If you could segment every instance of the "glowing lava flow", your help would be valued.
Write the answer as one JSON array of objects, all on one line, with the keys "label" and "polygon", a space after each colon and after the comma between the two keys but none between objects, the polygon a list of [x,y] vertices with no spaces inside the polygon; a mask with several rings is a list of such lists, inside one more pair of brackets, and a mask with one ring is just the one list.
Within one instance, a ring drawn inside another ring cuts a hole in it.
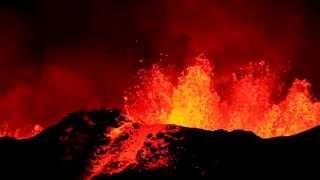
[{"label": "glowing lava flow", "polygon": [[0,137],[6,137],[4,136],[11,137],[12,137],[16,139],[26,139],[30,137],[32,137],[38,134],[44,130],[45,129],[41,126],[37,124],[33,126],[32,130],[26,133],[21,133],[20,129],[13,130],[11,129],[6,125],[0,128]]},{"label": "glowing lava flow", "polygon": [[255,132],[259,136],[266,137],[283,136],[295,134],[313,127],[320,124],[320,103],[313,100],[309,92],[310,84],[304,80],[295,80],[284,99],[278,103],[272,102],[272,93],[276,90],[275,76],[264,62],[250,64],[246,67],[243,75],[239,75],[233,74],[234,77],[229,89],[230,93],[227,97],[222,98],[216,89],[215,78],[212,66],[207,58],[196,58],[194,63],[186,68],[177,79],[179,83],[175,84],[165,72],[158,66],[154,65],[151,70],[140,74],[141,83],[134,88],[131,93],[126,96],[126,103],[124,107],[126,114],[130,117],[146,124],[174,124],[189,127],[200,128],[210,130],[223,129],[230,130],[241,129]]},{"label": "glowing lava flow", "polygon": [[142,167],[149,170],[152,170],[170,165],[172,160],[170,155],[169,148],[170,143],[179,139],[171,135],[178,131],[179,128],[162,125],[149,125],[141,126],[136,123],[127,122],[116,128],[108,128],[106,136],[111,141],[107,144],[97,148],[91,161],[89,173],[85,177],[84,179],[92,179],[98,175],[114,175],[134,167]]}]

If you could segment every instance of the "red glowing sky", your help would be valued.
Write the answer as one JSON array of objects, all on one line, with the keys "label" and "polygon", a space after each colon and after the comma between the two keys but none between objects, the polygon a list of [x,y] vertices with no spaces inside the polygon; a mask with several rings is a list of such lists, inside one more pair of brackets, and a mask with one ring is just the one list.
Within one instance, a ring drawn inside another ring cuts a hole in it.
[{"label": "red glowing sky", "polygon": [[[248,62],[264,59],[280,70],[288,70],[285,80],[290,85],[294,78],[306,78],[313,83],[313,91],[318,97],[320,90],[320,79],[318,75],[320,41],[319,10],[320,6],[314,1],[285,0],[281,1],[271,0],[258,1],[252,0],[231,0],[227,1],[197,0],[179,0],[133,1],[120,2],[116,0],[105,1],[97,0],[30,0],[25,2],[16,0],[5,0],[0,2],[0,78],[1,82],[0,91],[0,125],[15,129],[29,126],[36,123],[47,126],[55,122],[67,112],[104,106],[121,106],[123,91],[134,83],[134,75],[138,69],[147,67],[163,58],[164,63],[182,65],[190,58],[201,52],[206,52],[210,59],[214,59],[217,74],[228,74]],[[223,78],[216,81],[224,81]],[[140,58],[144,60],[141,64]]]}]

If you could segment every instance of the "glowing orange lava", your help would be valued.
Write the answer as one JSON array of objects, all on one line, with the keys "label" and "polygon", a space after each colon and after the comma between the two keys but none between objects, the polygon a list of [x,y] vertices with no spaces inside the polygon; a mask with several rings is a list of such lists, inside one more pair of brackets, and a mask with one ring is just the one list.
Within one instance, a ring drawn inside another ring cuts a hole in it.
[{"label": "glowing orange lava", "polygon": [[19,129],[12,130],[12,128],[9,128],[8,125],[3,125],[0,129],[0,137],[6,137],[4,136],[11,137],[12,137],[16,139],[26,139],[30,137],[32,137],[38,134],[44,130],[45,129],[41,126],[37,124],[34,124],[32,130],[30,131],[21,133],[21,129],[17,128]]},{"label": "glowing orange lava", "polygon": [[140,74],[141,83],[134,88],[131,93],[125,97],[126,102],[124,108],[127,115],[133,119],[137,120],[146,124],[173,124],[188,127],[205,129],[210,130],[222,129],[231,130],[239,129],[251,131],[262,137],[268,137],[292,135],[308,129],[320,124],[320,102],[315,101],[310,94],[310,84],[304,80],[295,80],[284,99],[277,103],[272,100],[272,95],[277,88],[275,74],[271,72],[269,67],[263,62],[255,63],[251,63],[244,69],[242,74],[233,74],[233,79],[229,86],[229,93],[228,97],[223,97],[218,93],[212,66],[207,58],[199,57],[180,74],[175,85],[168,75],[159,66],[154,65],[151,70]]},{"label": "glowing orange lava", "polygon": [[171,161],[169,153],[169,143],[164,140],[166,139],[157,137],[160,132],[166,134],[167,138],[170,137],[170,133],[175,132],[179,129],[171,129],[164,125],[154,125],[136,126],[129,122],[128,122],[117,128],[108,128],[106,135],[110,140],[109,144],[102,146],[94,153],[94,157],[91,161],[90,166],[90,171],[84,179],[91,179],[95,176],[100,174],[111,175],[116,174],[136,166],[142,166],[146,169],[151,170],[161,167],[165,167],[169,165]]}]

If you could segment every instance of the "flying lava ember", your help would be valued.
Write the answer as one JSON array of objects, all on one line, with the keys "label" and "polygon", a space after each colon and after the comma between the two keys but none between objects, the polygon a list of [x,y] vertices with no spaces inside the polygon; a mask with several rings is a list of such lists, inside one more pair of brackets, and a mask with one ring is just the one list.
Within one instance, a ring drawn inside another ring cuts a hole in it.
[{"label": "flying lava ember", "polygon": [[286,136],[295,134],[313,127],[320,124],[320,103],[313,98],[310,93],[310,84],[305,80],[295,79],[285,97],[278,101],[273,97],[275,93],[279,93],[279,83],[276,75],[264,61],[257,63],[250,63],[247,67],[243,68],[241,73],[236,73],[232,74],[232,79],[228,86],[228,96],[222,96],[218,89],[214,72],[213,67],[209,59],[202,57],[198,57],[192,64],[187,66],[175,80],[164,68],[154,64],[150,70],[139,72],[141,83],[133,88],[125,97],[126,102],[124,109],[128,116],[145,124],[173,124],[187,127],[211,130],[224,129],[229,131],[239,129],[251,131],[262,137]]}]

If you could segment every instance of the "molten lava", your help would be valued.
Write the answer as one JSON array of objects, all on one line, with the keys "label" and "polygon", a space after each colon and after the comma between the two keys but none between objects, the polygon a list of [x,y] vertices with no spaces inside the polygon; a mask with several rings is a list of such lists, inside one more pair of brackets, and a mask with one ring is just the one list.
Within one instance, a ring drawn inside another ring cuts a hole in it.
[{"label": "molten lava", "polygon": [[[124,111],[127,116],[136,122],[147,125],[168,124],[172,124],[195,128],[199,128],[209,130],[224,129],[230,131],[239,129],[251,131],[262,137],[271,137],[292,135],[308,129],[320,124],[320,102],[315,100],[310,93],[310,84],[305,80],[295,80],[282,100],[275,100],[274,94],[279,94],[279,79],[276,73],[271,71],[269,66],[265,62],[252,63],[241,69],[240,73],[232,73],[232,78],[222,91],[219,85],[213,67],[208,58],[202,57],[197,57],[194,62],[190,64],[177,76],[173,76],[167,72],[165,68],[159,65],[153,65],[150,70],[141,70],[138,75],[140,81],[134,88],[127,92],[125,98]],[[37,124],[29,124],[32,130],[28,133],[21,133],[19,129],[13,130],[5,124],[0,124],[0,136],[11,136],[19,139],[33,136],[41,132],[43,128]],[[15,119],[23,119],[19,113],[11,113]]]},{"label": "molten lava", "polygon": [[146,125],[142,126],[137,123],[128,121],[118,127],[107,129],[106,138],[110,140],[108,144],[100,146],[94,153],[89,165],[89,171],[86,175],[85,179],[93,179],[93,177],[100,174],[109,175],[117,174],[133,167],[139,166],[145,169],[151,170],[170,165],[172,161],[169,150],[170,143],[178,140],[179,139],[171,135],[179,130],[179,128],[165,125]]},{"label": "molten lava", "polygon": [[232,74],[233,78],[232,82],[228,86],[228,96],[222,96],[217,89],[216,78],[209,60],[203,57],[199,57],[178,76],[176,85],[168,74],[159,65],[154,65],[149,71],[145,71],[139,74],[141,81],[125,98],[126,102],[124,108],[127,115],[131,118],[147,124],[172,124],[195,128],[211,130],[222,129],[231,130],[240,129],[252,131],[258,135],[266,138],[269,137],[292,135],[313,127],[320,124],[320,102],[314,100],[310,94],[310,84],[305,80],[295,80],[289,89],[285,98],[281,102],[276,102],[271,96],[279,90],[276,76],[264,62],[254,63],[250,63],[246,68],[242,69],[242,74]]},{"label": "molten lava", "polygon": [[14,137],[16,139],[23,139],[34,136],[40,133],[44,128],[41,126],[37,124],[34,124],[32,130],[31,130],[27,132],[21,133],[21,129],[17,128],[18,129],[13,130],[6,125],[2,126],[0,130],[0,137],[8,136],[10,137]]}]

